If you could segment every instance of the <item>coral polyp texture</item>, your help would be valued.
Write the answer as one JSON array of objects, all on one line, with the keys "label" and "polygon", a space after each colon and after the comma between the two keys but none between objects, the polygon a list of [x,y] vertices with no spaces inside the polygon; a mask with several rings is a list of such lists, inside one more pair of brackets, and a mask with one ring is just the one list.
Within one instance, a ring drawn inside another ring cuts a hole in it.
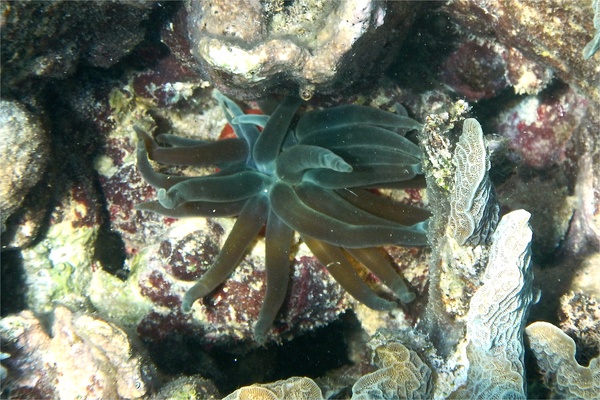
[{"label": "coral polyp texture", "polygon": [[[297,231],[308,247],[348,293],[369,307],[378,310],[395,308],[396,303],[378,296],[360,277],[354,266],[363,265],[382,281],[403,302],[411,302],[414,297],[378,246],[389,244],[415,246],[425,245],[428,212],[416,207],[404,205],[370,192],[366,188],[406,186],[421,175],[421,154],[419,148],[402,134],[421,128],[419,123],[407,117],[404,109],[400,107],[393,113],[374,108],[351,105],[307,112],[294,124],[293,120],[301,101],[291,97],[284,99],[271,116],[244,114],[233,101],[219,93],[214,92],[238,138],[207,142],[160,134],[155,140],[139,128],[138,167],[143,178],[158,190],[158,200],[141,204],[137,208],[176,218],[188,216],[237,216],[237,221],[209,270],[187,291],[182,304],[183,310],[190,312],[195,301],[206,296],[227,279],[265,226],[266,295],[254,330],[256,341],[263,342],[284,300],[287,289],[293,233]],[[198,177],[166,175],[153,170],[147,158],[165,164],[195,166],[217,166],[219,171]]]},{"label": "coral polyp texture", "polygon": [[485,243],[495,228],[498,220],[499,207],[495,199],[495,192],[491,183],[488,172],[490,168],[490,164],[482,129],[477,120],[470,118],[463,121],[463,132],[454,152],[453,160],[456,168],[455,173],[455,189],[450,196],[450,215],[449,224],[454,238],[462,245],[466,243],[473,244]]}]

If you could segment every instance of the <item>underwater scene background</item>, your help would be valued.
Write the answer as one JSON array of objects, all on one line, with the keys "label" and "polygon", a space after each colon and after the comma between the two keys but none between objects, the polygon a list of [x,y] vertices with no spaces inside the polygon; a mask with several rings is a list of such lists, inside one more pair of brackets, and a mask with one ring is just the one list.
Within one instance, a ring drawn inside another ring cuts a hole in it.
[{"label": "underwater scene background", "polygon": [[225,0],[56,2],[2,1],[1,8],[0,191],[1,232],[0,367],[1,398],[114,399],[221,398],[298,399],[493,398],[600,398],[600,1],[522,0],[379,1],[375,0]]}]

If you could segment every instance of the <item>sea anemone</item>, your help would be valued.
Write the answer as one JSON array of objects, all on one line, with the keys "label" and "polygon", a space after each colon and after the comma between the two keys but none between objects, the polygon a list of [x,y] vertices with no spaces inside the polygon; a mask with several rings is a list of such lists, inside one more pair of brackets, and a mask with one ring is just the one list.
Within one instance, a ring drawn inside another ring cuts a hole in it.
[{"label": "sea anemone", "polygon": [[[290,253],[295,230],[317,258],[349,294],[372,309],[387,310],[397,305],[377,295],[359,276],[355,267],[362,264],[384,283],[403,302],[411,302],[414,297],[379,246],[387,244],[417,246],[426,244],[427,210],[401,204],[372,192],[373,188],[406,186],[414,183],[421,173],[421,154],[418,147],[403,135],[407,132],[420,129],[421,125],[409,117],[401,106],[393,113],[370,107],[349,105],[307,112],[294,123],[301,100],[291,97],[285,98],[270,116],[244,114],[237,104],[217,91],[216,96],[238,138],[208,142],[161,134],[154,139],[138,127],[134,128],[140,140],[137,153],[138,169],[145,180],[158,190],[158,200],[137,205],[137,209],[151,211],[170,217],[203,216],[238,216],[236,221],[220,252],[209,269],[185,294],[181,308],[188,313],[194,302],[210,293],[228,278],[265,225],[266,295],[254,330],[255,340],[263,342],[284,300],[289,279]],[[190,166],[216,166],[216,173],[199,177],[175,176],[158,173],[152,169],[148,159],[164,164]]]}]

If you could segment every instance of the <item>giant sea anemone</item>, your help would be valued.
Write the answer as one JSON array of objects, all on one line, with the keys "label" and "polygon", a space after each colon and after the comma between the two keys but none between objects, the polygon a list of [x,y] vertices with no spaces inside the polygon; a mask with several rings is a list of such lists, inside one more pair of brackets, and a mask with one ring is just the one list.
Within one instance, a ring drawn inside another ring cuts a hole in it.
[{"label": "giant sea anemone", "polygon": [[[270,115],[245,115],[237,104],[217,91],[216,96],[238,138],[207,142],[163,134],[154,138],[135,126],[140,141],[137,154],[139,171],[145,180],[158,190],[158,200],[138,205],[137,209],[152,211],[168,217],[204,216],[238,216],[236,221],[220,252],[209,269],[185,294],[181,308],[188,313],[194,302],[210,293],[228,278],[265,225],[266,295],[254,330],[255,340],[263,342],[284,300],[289,279],[291,245],[295,230],[317,258],[349,294],[372,309],[385,310],[395,307],[396,303],[380,297],[361,278],[355,267],[363,265],[384,283],[403,302],[411,302],[414,297],[379,246],[388,244],[417,246],[426,244],[427,210],[401,204],[372,192],[373,188],[407,186],[421,175],[421,154],[418,147],[404,136],[408,131],[421,129],[421,125],[409,117],[401,106],[393,113],[370,107],[349,105],[307,112],[294,122],[301,99],[286,97]],[[154,171],[148,159],[164,164],[190,166],[217,166],[216,172],[197,177],[167,175]]]}]

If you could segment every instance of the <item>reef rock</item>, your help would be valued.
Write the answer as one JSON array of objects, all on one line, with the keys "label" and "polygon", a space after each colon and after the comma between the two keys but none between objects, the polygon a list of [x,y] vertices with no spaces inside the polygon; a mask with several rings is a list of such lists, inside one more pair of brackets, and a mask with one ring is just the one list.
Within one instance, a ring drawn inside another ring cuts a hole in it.
[{"label": "reef rock", "polygon": [[290,2],[281,1],[261,2],[248,0],[233,2],[220,0],[209,2],[188,1],[186,5],[188,13],[187,25],[191,41],[190,50],[200,64],[203,71],[217,88],[232,97],[245,99],[262,97],[274,90],[280,90],[281,85],[306,99],[311,97],[313,92],[334,93],[351,85],[367,73],[376,74],[384,70],[391,60],[412,22],[419,6],[412,2],[384,2],[368,0],[335,2],[307,0]]}]

